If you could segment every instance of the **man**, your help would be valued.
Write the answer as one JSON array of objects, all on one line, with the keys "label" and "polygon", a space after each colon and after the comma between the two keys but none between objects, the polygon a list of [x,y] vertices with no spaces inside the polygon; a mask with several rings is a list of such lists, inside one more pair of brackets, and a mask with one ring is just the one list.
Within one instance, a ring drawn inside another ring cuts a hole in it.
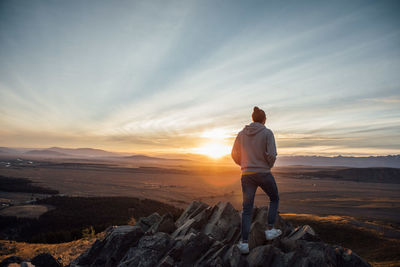
[{"label": "man", "polygon": [[251,222],[255,194],[258,186],[267,194],[270,200],[268,215],[268,229],[265,231],[266,239],[271,240],[282,234],[281,230],[273,228],[276,219],[279,200],[278,192],[274,177],[270,171],[275,162],[277,154],[274,136],[272,131],[265,127],[266,117],[265,112],[255,106],[252,115],[253,122],[245,126],[243,130],[238,133],[233,146],[231,155],[236,164],[241,166],[242,173],[241,180],[243,196],[243,206],[241,230],[241,242],[237,245],[241,252],[245,254],[249,253],[248,240]]}]

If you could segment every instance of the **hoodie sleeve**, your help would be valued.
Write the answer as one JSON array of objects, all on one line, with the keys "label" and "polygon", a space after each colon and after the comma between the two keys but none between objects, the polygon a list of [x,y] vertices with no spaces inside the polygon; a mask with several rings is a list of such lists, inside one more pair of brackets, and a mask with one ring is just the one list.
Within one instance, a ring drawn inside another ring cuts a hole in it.
[{"label": "hoodie sleeve", "polygon": [[276,157],[277,155],[276,145],[274,135],[272,131],[270,129],[267,133],[267,152],[268,154]]},{"label": "hoodie sleeve", "polygon": [[240,131],[236,138],[234,142],[234,143],[231,154],[232,158],[237,165],[241,165],[241,152],[240,135],[241,134]]}]

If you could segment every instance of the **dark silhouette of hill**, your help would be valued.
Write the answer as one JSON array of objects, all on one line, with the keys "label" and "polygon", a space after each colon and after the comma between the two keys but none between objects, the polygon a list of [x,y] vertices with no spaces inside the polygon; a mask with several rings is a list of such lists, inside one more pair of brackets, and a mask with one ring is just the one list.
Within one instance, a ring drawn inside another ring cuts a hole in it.
[{"label": "dark silhouette of hill", "polygon": [[56,190],[43,187],[34,184],[31,180],[24,178],[5,177],[0,175],[0,191],[11,192],[33,193],[42,194],[57,194],[60,193]]},{"label": "dark silhouette of hill", "polygon": [[381,183],[391,183],[396,184],[400,183],[400,169],[394,168],[345,168],[347,169],[331,170],[312,172],[308,173],[307,175],[320,178],[329,178],[341,180],[356,181],[362,182]]},{"label": "dark silhouette of hill", "polygon": [[36,201],[35,204],[44,205],[49,205],[56,208],[43,214],[37,219],[23,218],[0,216],[0,233],[3,239],[8,239],[36,243],[57,243],[66,242],[82,238],[84,229],[92,227],[95,232],[102,232],[108,227],[114,225],[127,224],[130,220],[134,219],[138,220],[140,217],[147,216],[154,212],[158,212],[159,214],[170,213],[174,218],[178,217],[182,210],[167,204],[153,200],[128,197],[78,197],[54,196]]},{"label": "dark silhouette of hill", "polygon": [[307,166],[332,166],[355,167],[359,168],[366,167],[381,167],[400,168],[400,155],[377,156],[361,157],[354,157],[340,156],[333,157],[313,156],[278,156],[276,164],[278,166],[302,165]]}]

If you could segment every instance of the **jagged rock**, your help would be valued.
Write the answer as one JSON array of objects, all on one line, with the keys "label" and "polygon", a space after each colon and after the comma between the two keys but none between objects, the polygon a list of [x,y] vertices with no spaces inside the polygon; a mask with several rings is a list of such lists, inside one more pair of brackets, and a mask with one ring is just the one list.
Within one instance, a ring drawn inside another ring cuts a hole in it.
[{"label": "jagged rock", "polygon": [[12,263],[16,263],[19,264],[23,262],[23,259],[20,257],[16,256],[6,257],[0,264],[0,267],[6,267],[10,264]]},{"label": "jagged rock", "polygon": [[108,228],[104,239],[96,241],[91,248],[72,262],[71,266],[118,266],[122,267],[135,266],[179,267],[188,266],[203,267],[208,266],[230,267],[263,266],[283,266],[287,267],[296,266],[346,266],[353,267],[357,266],[366,267],[370,265],[350,250],[320,242],[316,234],[310,226],[304,226],[293,229],[292,225],[278,216],[276,226],[283,231],[282,236],[271,241],[266,241],[264,232],[267,228],[267,221],[268,209],[264,207],[254,209],[253,220],[249,238],[250,254],[242,255],[236,245],[240,234],[240,216],[230,203],[219,203],[213,207],[200,202],[195,201],[187,208],[176,222],[172,221],[172,216],[167,214],[162,217],[155,213],[145,218],[141,218],[137,226],[124,226]]},{"label": "jagged rock", "polygon": [[235,232],[235,228],[240,227],[240,217],[238,211],[234,209],[234,207],[228,202],[220,202],[214,207],[213,212],[208,222],[205,226],[203,232],[208,235],[209,235],[218,240],[231,239]]},{"label": "jagged rock", "polygon": [[159,265],[156,266],[158,267],[173,267],[174,265],[174,260],[171,256],[167,255],[164,259],[160,261]]},{"label": "jagged rock", "polygon": [[201,257],[195,264],[194,266],[215,266],[219,263],[222,263],[222,258],[228,248],[228,246],[223,243],[219,241],[215,241],[212,245]]},{"label": "jagged rock", "polygon": [[265,230],[266,229],[265,225],[262,225],[259,221],[255,221],[257,222],[252,223],[250,230],[248,243],[249,245],[249,249],[251,250],[256,247],[260,246],[266,243]]},{"label": "jagged rock", "polygon": [[301,240],[314,241],[318,241],[320,240],[317,236],[314,230],[308,225],[303,225],[305,226],[300,226],[293,230],[291,234],[289,234],[288,239],[291,240]]},{"label": "jagged rock", "polygon": [[281,238],[284,237],[288,236],[291,232],[292,233],[294,228],[292,224],[289,222],[283,219],[278,212],[275,223],[275,227],[281,230],[282,232]]},{"label": "jagged rock", "polygon": [[293,251],[297,248],[297,245],[296,240],[289,239],[286,237],[279,239],[277,243],[276,244],[277,247],[281,249],[285,253]]},{"label": "jagged rock", "polygon": [[161,220],[161,216],[157,213],[156,212],[146,217],[141,217],[137,223],[136,224],[136,225],[141,227],[142,228],[144,232],[148,231],[153,225],[157,223]]},{"label": "jagged rock", "polygon": [[171,213],[166,213],[161,217],[160,221],[157,222],[152,225],[148,231],[153,234],[157,232],[160,232],[171,233],[176,229],[175,224],[173,217]]},{"label": "jagged rock", "polygon": [[242,254],[236,245],[232,245],[227,251],[223,258],[224,264],[224,265],[232,267],[247,267],[248,265],[248,263],[245,256]]},{"label": "jagged rock", "polygon": [[[172,233],[172,237],[184,236],[185,235],[194,230],[198,231],[204,227],[204,225],[206,225],[209,218],[214,208],[210,207],[205,207],[207,208],[202,208],[200,212],[195,215],[194,217],[188,216],[188,219],[178,228]],[[193,214],[199,210],[199,208],[193,213],[191,214]]]},{"label": "jagged rock", "polygon": [[182,240],[182,249],[179,257],[174,260],[178,261],[178,266],[189,266],[194,264],[209,248],[215,240],[214,240],[208,236],[201,232],[196,233],[191,233],[186,236]]},{"label": "jagged rock", "polygon": [[134,267],[139,266],[144,267],[148,266],[151,267],[156,266],[158,262],[162,256],[168,249],[171,242],[171,238],[168,234],[161,232],[155,233],[157,234],[147,236],[143,236],[140,240],[137,246],[130,248],[118,266],[121,267]]},{"label": "jagged rock", "polygon": [[47,253],[41,253],[34,257],[31,261],[32,264],[39,267],[60,267],[62,266],[51,254]]},{"label": "jagged rock", "polygon": [[265,245],[263,246],[259,246],[254,249],[250,251],[250,253],[247,258],[248,263],[250,267],[268,266],[275,267],[284,267],[283,253],[277,248],[271,245]]},{"label": "jagged rock", "polygon": [[203,210],[210,206],[202,202],[197,201],[193,201],[186,209],[177,220],[175,223],[176,227],[178,228],[184,224],[187,220],[194,217],[198,214]]},{"label": "jagged rock", "polygon": [[93,244],[91,248],[82,254],[71,263],[71,267],[76,266],[116,266],[120,261],[130,247],[136,246],[139,240],[143,235],[144,233],[141,227],[137,226],[131,226],[128,225],[124,226],[120,226],[109,229],[105,236],[103,240],[98,240]]}]

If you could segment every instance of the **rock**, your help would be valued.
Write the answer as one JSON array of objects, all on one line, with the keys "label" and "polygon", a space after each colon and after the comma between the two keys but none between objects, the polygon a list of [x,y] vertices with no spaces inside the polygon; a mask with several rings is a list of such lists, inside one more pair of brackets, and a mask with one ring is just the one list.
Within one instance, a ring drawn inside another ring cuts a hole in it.
[{"label": "rock", "polygon": [[228,246],[223,244],[222,242],[217,241],[212,244],[212,245],[197,261],[194,266],[214,266],[219,263],[222,263],[222,258],[226,251],[229,247]]},{"label": "rock", "polygon": [[191,218],[190,219],[188,215],[188,219],[178,228],[172,233],[172,237],[174,238],[179,236],[183,236],[190,232],[190,231],[195,230],[199,231],[201,229],[206,225],[209,218],[214,208],[208,207],[203,209],[197,215]]},{"label": "rock", "polygon": [[235,267],[246,267],[248,266],[248,262],[246,261],[246,257],[242,254],[236,245],[236,243],[229,248],[223,258],[224,265],[226,266]]},{"label": "rock", "polygon": [[175,223],[176,227],[178,228],[184,224],[187,220],[194,217],[198,214],[203,210],[208,207],[210,207],[206,204],[198,201],[193,201],[186,209],[177,220]]},{"label": "rock", "polygon": [[76,266],[96,266],[100,265],[105,266],[116,266],[124,256],[130,247],[135,247],[140,239],[144,233],[141,227],[137,226],[131,226],[128,225],[124,226],[120,226],[109,229],[106,235],[103,240],[98,240],[93,244],[91,248],[82,254],[71,263],[71,267]]},{"label": "rock", "polygon": [[51,254],[47,253],[43,253],[39,254],[32,259],[31,262],[34,266],[43,267],[60,267],[62,266]]},{"label": "rock", "polygon": [[[20,265],[20,267],[35,267],[35,265],[34,265],[30,262],[22,262]],[[9,266],[11,266],[10,264]]]},{"label": "rock", "polygon": [[23,262],[23,259],[20,257],[16,256],[6,257],[0,264],[0,267],[6,267],[10,264],[12,263],[16,263],[19,264]]},{"label": "rock", "polygon": [[147,236],[143,236],[140,240],[137,246],[130,248],[118,266],[121,267],[134,267],[139,266],[144,267],[148,266],[151,267],[156,266],[160,259],[169,248],[171,241],[171,237],[165,233],[159,232],[155,234]]},{"label": "rock", "polygon": [[186,236],[181,242],[182,248],[180,256],[181,257],[174,259],[178,262],[179,266],[190,266],[194,264],[210,247],[213,244],[214,240],[208,236],[201,232],[196,233],[191,233]]},{"label": "rock", "polygon": [[281,238],[284,237],[288,236],[289,234],[293,232],[294,228],[293,225],[289,222],[283,219],[278,212],[277,218],[276,216],[275,228],[277,228],[281,230],[282,232]]},{"label": "rock", "polygon": [[297,246],[296,240],[288,239],[287,237],[283,237],[285,238],[278,239],[278,243],[275,245],[279,248],[284,252],[286,253],[289,252],[296,250]]},{"label": "rock", "polygon": [[320,240],[317,236],[314,230],[308,225],[303,225],[305,226],[300,226],[293,230],[291,234],[289,234],[288,239],[293,240],[301,240],[314,241],[318,241]]},{"label": "rock", "polygon": [[122,267],[137,266],[179,267],[190,266],[202,267],[209,266],[230,267],[263,266],[287,267],[296,266],[346,266],[353,267],[357,266],[366,267],[370,265],[351,250],[321,242],[312,228],[306,225],[295,229],[278,215],[276,226],[283,231],[283,235],[279,238],[266,242],[265,233],[267,226],[268,209],[264,207],[254,209],[253,222],[251,226],[249,239],[250,253],[246,255],[242,255],[236,245],[240,235],[240,216],[230,203],[219,203],[212,207],[200,202],[195,201],[185,210],[177,221],[173,222],[172,215],[166,214],[161,217],[156,213],[141,219],[136,226],[123,226],[107,228],[104,239],[95,241],[92,247],[72,262],[70,267],[103,266],[118,266]]},{"label": "rock", "polygon": [[277,248],[271,245],[265,245],[263,246],[259,246],[250,251],[249,255],[248,255],[247,259],[249,266],[250,267],[259,267],[264,266],[279,267],[284,266],[283,253]]},{"label": "rock", "polygon": [[166,213],[168,214],[164,214],[159,221],[153,224],[148,231],[153,234],[157,232],[173,233],[176,228],[175,223],[173,217],[171,213]]},{"label": "rock", "polygon": [[266,243],[265,230],[265,225],[262,225],[259,221],[255,221],[257,222],[252,223],[250,230],[248,243],[249,245],[249,249],[251,250],[256,247],[264,245]]},{"label": "rock", "polygon": [[213,212],[208,222],[203,229],[203,233],[209,235],[218,240],[231,239],[235,232],[235,228],[240,227],[241,220],[238,211],[234,209],[232,205],[228,202],[220,202],[214,207]]},{"label": "rock", "polygon": [[158,267],[173,267],[174,265],[174,260],[171,256],[167,255],[164,259],[160,261],[159,265],[156,266]]},{"label": "rock", "polygon": [[153,225],[157,223],[161,220],[161,216],[157,213],[154,213],[149,216],[145,217],[141,217],[137,223],[136,224],[136,225],[141,227],[142,228],[144,232],[148,231]]}]

